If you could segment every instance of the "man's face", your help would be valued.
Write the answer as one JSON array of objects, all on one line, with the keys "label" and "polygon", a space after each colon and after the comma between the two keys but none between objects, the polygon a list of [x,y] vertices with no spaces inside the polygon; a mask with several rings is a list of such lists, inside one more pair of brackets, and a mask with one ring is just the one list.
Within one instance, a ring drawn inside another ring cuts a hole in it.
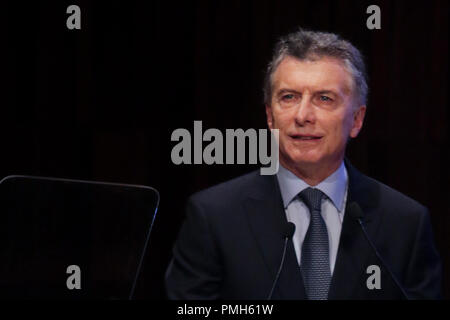
[{"label": "man's face", "polygon": [[346,144],[348,137],[356,137],[361,129],[364,118],[366,106],[355,106],[351,75],[340,61],[333,58],[326,57],[312,61],[301,61],[291,57],[285,57],[280,64],[273,75],[271,106],[266,105],[266,112],[269,129],[279,129],[280,153],[280,161],[286,168],[316,165],[334,167],[340,164],[344,156]]}]

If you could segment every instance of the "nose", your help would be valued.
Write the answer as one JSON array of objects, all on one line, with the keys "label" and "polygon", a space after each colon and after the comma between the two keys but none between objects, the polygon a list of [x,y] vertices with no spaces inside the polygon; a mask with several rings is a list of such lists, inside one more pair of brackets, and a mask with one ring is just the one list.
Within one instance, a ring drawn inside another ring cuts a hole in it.
[{"label": "nose", "polygon": [[314,107],[313,103],[311,101],[310,97],[305,95],[301,100],[297,107],[295,115],[295,121],[298,126],[304,126],[309,123],[312,124],[314,123],[316,119]]}]

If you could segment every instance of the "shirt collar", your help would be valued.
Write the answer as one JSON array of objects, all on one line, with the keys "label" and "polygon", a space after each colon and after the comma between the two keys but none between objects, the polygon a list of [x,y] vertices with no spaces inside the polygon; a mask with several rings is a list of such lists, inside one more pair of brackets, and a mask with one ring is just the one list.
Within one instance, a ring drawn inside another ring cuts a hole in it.
[{"label": "shirt collar", "polygon": [[[324,180],[314,187],[322,191],[332,202],[339,212],[343,211],[345,194],[347,186],[348,175],[343,161],[339,168]],[[303,190],[311,186],[298,177],[280,164],[279,170],[277,175],[284,206],[285,209],[295,197]]]}]

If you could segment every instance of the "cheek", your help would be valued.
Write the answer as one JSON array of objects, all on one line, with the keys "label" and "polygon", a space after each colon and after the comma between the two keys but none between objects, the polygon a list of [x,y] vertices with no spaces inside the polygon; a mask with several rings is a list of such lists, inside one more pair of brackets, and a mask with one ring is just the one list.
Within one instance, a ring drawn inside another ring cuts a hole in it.
[{"label": "cheek", "polygon": [[331,139],[328,139],[333,142],[333,144],[337,146],[342,144],[346,144],[348,138],[351,130],[352,124],[352,119],[349,119],[349,117],[337,116],[333,120],[325,124],[328,129],[328,133]]},{"label": "cheek", "polygon": [[348,114],[346,118],[344,124],[344,129],[343,129],[346,140],[349,136],[353,126],[353,116],[352,114]]},{"label": "cheek", "polygon": [[289,120],[289,115],[285,112],[274,112],[273,115],[272,120],[273,118],[273,126],[278,129],[283,130],[288,126]]}]

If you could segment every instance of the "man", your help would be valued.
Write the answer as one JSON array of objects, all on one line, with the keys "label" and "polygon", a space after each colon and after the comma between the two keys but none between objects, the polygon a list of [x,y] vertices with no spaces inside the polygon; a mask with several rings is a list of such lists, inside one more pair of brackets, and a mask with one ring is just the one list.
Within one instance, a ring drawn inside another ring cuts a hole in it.
[{"label": "man", "polygon": [[[362,127],[366,110],[367,85],[365,67],[360,53],[353,45],[333,34],[300,30],[281,39],[276,46],[274,56],[268,67],[264,91],[268,127],[279,130],[279,153],[280,169],[276,176],[264,176],[254,172],[195,194],[188,201],[186,218],[174,248],[174,257],[167,271],[166,282],[168,297],[174,299],[435,299],[441,296],[441,263],[435,248],[428,211],[424,206],[385,185],[358,172],[344,157],[347,139],[356,137]],[[288,221],[296,224],[294,233],[287,228]]]}]

